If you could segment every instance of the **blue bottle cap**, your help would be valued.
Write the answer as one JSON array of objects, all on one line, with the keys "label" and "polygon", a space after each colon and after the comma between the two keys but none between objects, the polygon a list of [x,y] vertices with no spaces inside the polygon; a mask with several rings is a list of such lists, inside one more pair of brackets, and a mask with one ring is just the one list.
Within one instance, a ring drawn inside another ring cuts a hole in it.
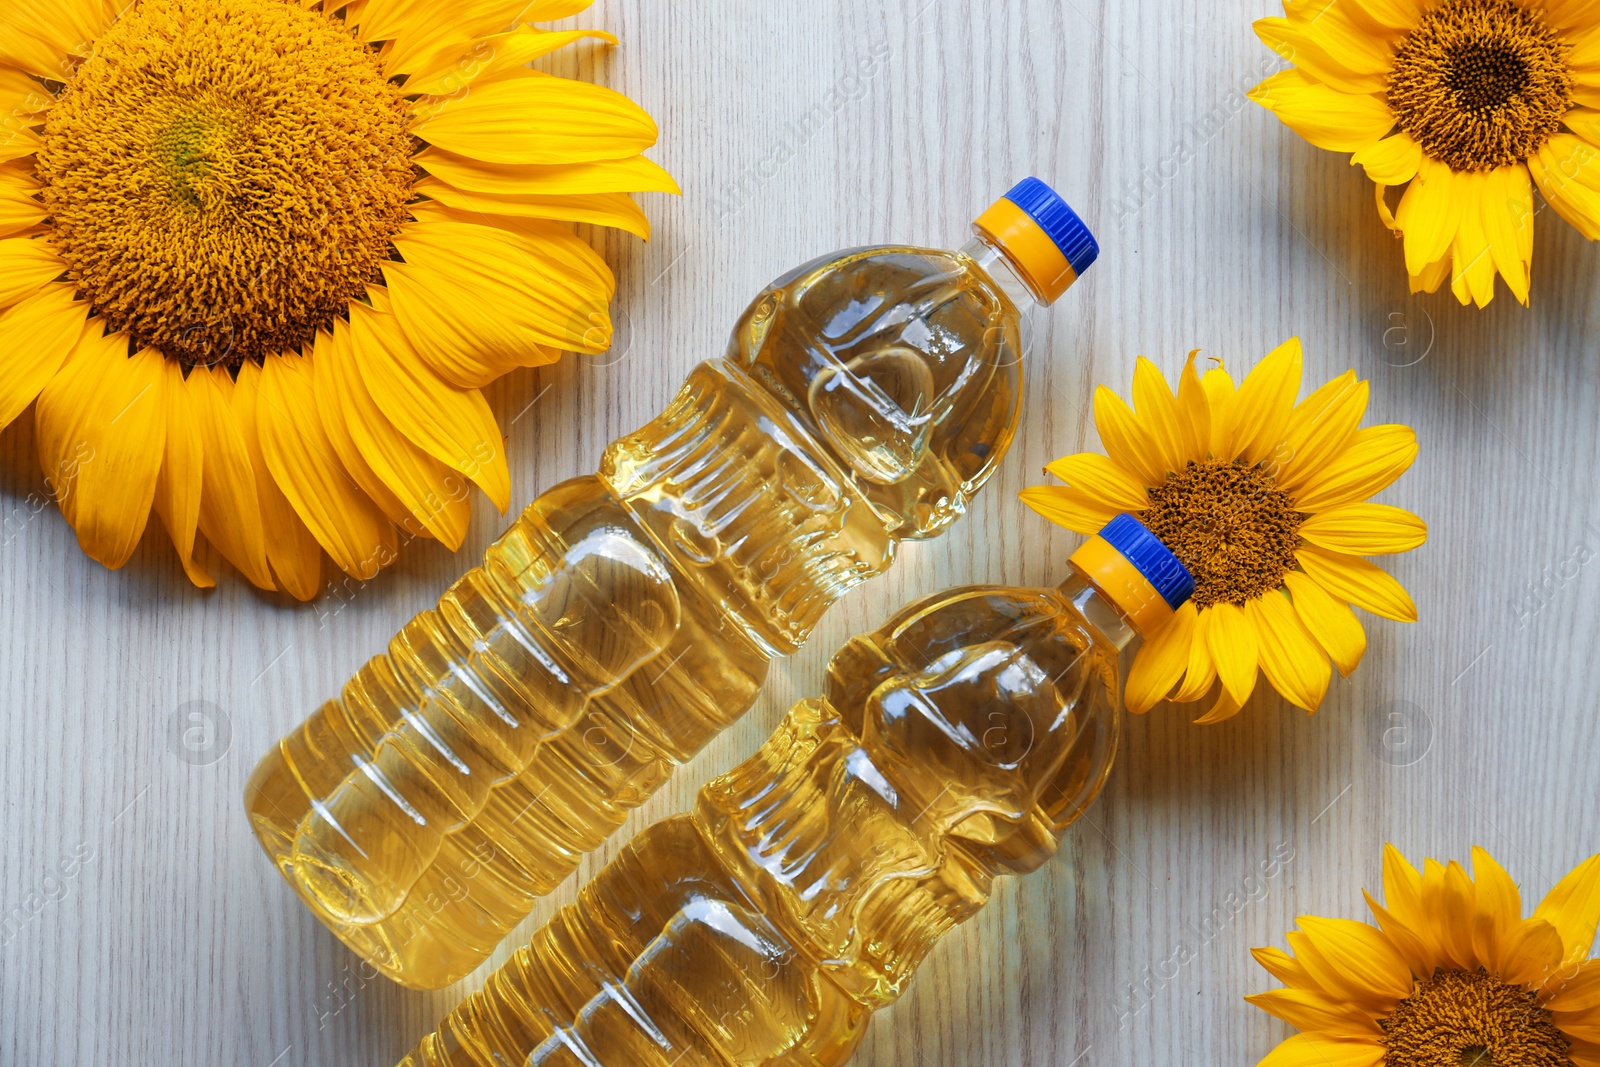
[{"label": "blue bottle cap", "polygon": [[1098,534],[1126,558],[1145,577],[1171,608],[1176,609],[1193,595],[1194,580],[1186,568],[1164,543],[1131,514],[1124,513],[1114,517]]},{"label": "blue bottle cap", "polygon": [[1034,220],[1050,238],[1070,264],[1075,274],[1079,276],[1097,259],[1099,252],[1098,243],[1087,226],[1066,201],[1047,184],[1036,177],[1027,177],[1003,195]]}]

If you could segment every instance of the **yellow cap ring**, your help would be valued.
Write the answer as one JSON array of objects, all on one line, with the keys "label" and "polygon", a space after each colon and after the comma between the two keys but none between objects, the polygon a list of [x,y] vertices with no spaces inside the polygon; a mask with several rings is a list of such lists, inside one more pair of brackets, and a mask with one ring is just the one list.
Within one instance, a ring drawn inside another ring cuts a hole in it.
[{"label": "yellow cap ring", "polygon": [[975,220],[976,228],[1004,251],[1043,303],[1053,303],[1076,279],[1076,272],[1055,242],[1033,218],[1009,199],[1000,198]]},{"label": "yellow cap ring", "polygon": [[1091,537],[1070,556],[1070,563],[1111,600],[1141,636],[1149,635],[1167,623],[1174,614],[1174,609],[1138,568],[1104,538],[1097,534]]}]

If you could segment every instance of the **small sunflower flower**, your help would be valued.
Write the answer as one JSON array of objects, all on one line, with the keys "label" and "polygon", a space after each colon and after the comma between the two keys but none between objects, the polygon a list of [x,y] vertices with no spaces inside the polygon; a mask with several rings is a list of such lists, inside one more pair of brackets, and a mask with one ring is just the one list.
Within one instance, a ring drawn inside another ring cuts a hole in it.
[{"label": "small sunflower flower", "polygon": [[1600,958],[1589,958],[1600,914],[1600,854],[1568,872],[1526,919],[1517,885],[1484,849],[1472,849],[1472,875],[1453,860],[1446,866],[1429,858],[1420,873],[1390,844],[1384,852],[1383,905],[1365,895],[1378,926],[1354,920],[1306,916],[1287,937],[1292,954],[1271,947],[1252,950],[1255,959],[1287,988],[1247,996],[1245,1000],[1300,1029],[1258,1063],[1263,1067],[1600,1067]]},{"label": "small sunflower flower", "polygon": [[0,428],[34,405],[41,466],[85,553],[112,569],[126,563],[155,512],[196,586],[215,584],[195,557],[202,536],[255,585],[309,599],[320,591],[323,554],[361,580],[395,559],[401,531],[459,547],[465,537],[474,483],[503,512],[511,490],[501,431],[479,389],[510,370],[609,346],[612,271],[565,223],[582,222],[648,235],[648,223],[628,192],[677,191],[671,176],[641,155],[658,133],[645,111],[612,89],[531,71],[529,61],[598,32],[539,30],[530,24],[578,14],[590,0],[6,0],[0,7]]},{"label": "small sunflower flower", "polygon": [[1140,714],[1162,699],[1193,702],[1218,689],[1216,703],[1197,722],[1215,723],[1235,715],[1249,698],[1261,673],[1291,703],[1312,712],[1318,707],[1331,680],[1330,658],[1344,676],[1355,670],[1366,648],[1366,636],[1350,605],[1396,621],[1416,621],[1416,607],[1400,583],[1362,556],[1406,552],[1425,542],[1426,526],[1415,514],[1397,507],[1365,502],[1408,470],[1418,451],[1415,433],[1403,424],[1358,428],[1367,406],[1368,386],[1351,371],[1321,386],[1297,404],[1304,358],[1298,338],[1289,340],[1262,359],[1237,388],[1221,363],[1199,376],[1191,352],[1175,394],[1154,364],[1140,356],[1133,376],[1133,408],[1104,385],[1094,393],[1095,421],[1107,454],[1083,453],[1059,458],[1044,468],[1068,484],[1025,489],[1022,500],[1045,518],[1075,532],[1092,535],[1119,512],[1133,513],[1173,551],[1195,579],[1194,594],[1163,628],[1145,639],[1127,676],[1127,709]]},{"label": "small sunflower flower", "polygon": [[[1493,299],[1497,274],[1521,303],[1528,304],[1533,237],[1534,184],[1552,208],[1591,241],[1600,236],[1600,57],[1600,5],[1587,0],[1283,0],[1287,18],[1266,18],[1253,24],[1260,39],[1296,66],[1265,79],[1249,95],[1316,147],[1352,154],[1374,182],[1378,214],[1404,242],[1404,260],[1412,292],[1435,292],[1447,277],[1458,301],[1484,307]],[[1386,191],[1406,186],[1397,208],[1391,210]]]}]

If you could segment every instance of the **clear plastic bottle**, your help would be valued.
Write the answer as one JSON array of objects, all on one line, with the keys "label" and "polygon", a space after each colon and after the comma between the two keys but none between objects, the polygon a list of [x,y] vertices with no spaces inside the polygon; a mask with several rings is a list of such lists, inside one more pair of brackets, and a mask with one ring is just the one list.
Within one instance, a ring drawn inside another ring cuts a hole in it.
[{"label": "clear plastic bottle", "polygon": [[1033,871],[1055,854],[1062,832],[1097,795],[1114,758],[1120,719],[1119,652],[1133,635],[1163,621],[1194,587],[1178,561],[1135,519],[1122,515],[1073,555],[1074,575],[1058,589],[963,588],[914,602],[875,633],[853,639],[831,660],[825,698],[800,702],[757,754],[702,789],[695,810],[650,826],[403,1061],[401,1067],[777,1067],[833,1067],[848,1060],[872,1012],[895,1000],[936,940],[987,902],[995,876]]},{"label": "clear plastic bottle", "polygon": [[959,252],[897,247],[854,249],[814,261],[775,281],[744,312],[725,357],[699,364],[661,417],[608,446],[597,475],[567,481],[540,496],[434,608],[416,617],[328,703],[263,758],[246,789],[247,810],[262,846],[305,903],[347,944],[396,981],[436,989],[471,972],[521,918],[686,760],[751,706],[773,656],[797,649],[836,598],[890,566],[899,540],[934,537],[960,516],[1010,446],[1019,409],[1026,306],[1056,299],[1098,253],[1088,230],[1050,188],[1030,178],[985,212]]}]

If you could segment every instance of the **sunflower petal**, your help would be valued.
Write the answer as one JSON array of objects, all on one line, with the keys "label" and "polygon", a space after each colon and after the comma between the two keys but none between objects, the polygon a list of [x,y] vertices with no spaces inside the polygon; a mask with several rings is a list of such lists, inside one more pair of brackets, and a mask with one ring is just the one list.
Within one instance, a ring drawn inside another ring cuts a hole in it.
[{"label": "sunflower petal", "polygon": [[1493,251],[1483,226],[1483,213],[1487,197],[1489,175],[1486,171],[1456,175],[1457,194],[1462,200],[1459,225],[1452,243],[1452,291],[1461,304],[1475,303],[1480,309],[1492,301],[1496,272]]},{"label": "sunflower petal", "polygon": [[1371,1018],[1347,1005],[1332,1000],[1319,991],[1287,988],[1244,996],[1247,1002],[1301,1030],[1320,1032],[1349,1039],[1378,1038],[1383,1033]]},{"label": "sunflower petal", "polygon": [[1211,437],[1211,409],[1207,394],[1195,367],[1195,363],[1199,348],[1190,352],[1180,375],[1178,393],[1178,416],[1182,429],[1184,446],[1182,461],[1204,462],[1210,453]]},{"label": "sunflower petal", "polygon": [[[1537,919],[1515,921],[1494,945],[1496,955],[1484,961],[1493,972],[1510,984],[1532,987],[1538,985],[1561,964],[1563,948],[1561,937],[1547,921]],[[1477,930],[1487,924],[1479,917],[1475,922],[1475,950]]]},{"label": "sunflower petal", "polygon": [[1360,164],[1370,179],[1382,186],[1398,186],[1406,183],[1416,176],[1421,166],[1422,154],[1420,146],[1403,130],[1356,151],[1351,158],[1352,165]]},{"label": "sunflower petal", "polygon": [[1268,77],[1248,92],[1249,98],[1274,112],[1284,124],[1316,147],[1334,151],[1353,152],[1379,141],[1394,128],[1395,120],[1386,103],[1376,95],[1346,93],[1318,81],[1295,67]]},{"label": "sunflower petal", "polygon": [[1152,361],[1140,355],[1136,361],[1132,390],[1135,409],[1141,423],[1148,431],[1164,471],[1179,471],[1185,465],[1187,442],[1180,417],[1176,398],[1161,372]]},{"label": "sunflower petal", "polygon": [[297,354],[266,358],[259,380],[257,419],[262,455],[280,490],[334,562],[354,579],[369,580],[396,558],[395,529],[371,498],[360,489],[340,463],[318,413],[314,375],[310,360]]},{"label": "sunflower petal", "polygon": [[1102,384],[1096,388],[1093,405],[1096,427],[1108,455],[1121,466],[1132,473],[1147,486],[1159,486],[1165,482],[1167,471],[1159,447],[1139,418],[1117,394]]},{"label": "sunflower petal", "polygon": [[264,536],[265,551],[272,572],[281,588],[296,599],[308,601],[316,597],[321,587],[322,551],[317,540],[279,487],[263,456],[258,415],[261,368],[253,361],[246,360],[240,367],[238,377],[230,393],[236,419],[252,463]]},{"label": "sunflower petal", "polygon": [[1367,503],[1354,503],[1321,511],[1306,518],[1300,526],[1300,536],[1312,544],[1332,551],[1358,555],[1394,554],[1410,551],[1425,543],[1427,534],[1426,523],[1409,511],[1390,505]]},{"label": "sunflower petal", "polygon": [[1231,378],[1219,361],[1217,366],[1210,368],[1200,379],[1206,394],[1211,424],[1209,453],[1214,459],[1230,459],[1237,454],[1234,447],[1234,432],[1236,417],[1237,391]]},{"label": "sunflower petal", "polygon": [[198,518],[199,531],[252,585],[265,590],[277,589],[267,557],[262,513],[254,465],[230,397],[235,384],[226,369],[195,368],[184,383],[190,398],[190,408],[203,445],[202,488]]},{"label": "sunflower petal", "polygon": [[559,225],[544,223],[540,234],[517,233],[436,216],[423,216],[396,236],[393,242],[407,262],[384,264],[396,321],[410,343],[403,347],[426,356],[427,363],[458,388],[475,388],[517,366],[536,366],[550,362],[550,349],[597,353],[609,347],[612,331],[608,308],[615,284],[610,270],[590,246]]},{"label": "sunflower petal", "polygon": [[615,46],[619,41],[612,33],[596,30],[548,31],[529,26],[522,26],[510,32],[479,38],[472,42],[470,49],[456,49],[454,57],[447,58],[452,50],[442,49],[427,70],[418,66],[404,84],[407,95],[446,96],[464,91],[476,81],[492,77],[587,38],[595,38]]},{"label": "sunflower petal", "polygon": [[1320,387],[1293,409],[1284,432],[1287,456],[1276,477],[1279,487],[1292,495],[1309,479],[1321,471],[1347,447],[1366,410],[1369,394],[1369,382],[1357,379],[1353,369]]},{"label": "sunflower petal", "polygon": [[1487,177],[1487,193],[1481,205],[1483,227],[1495,266],[1518,301],[1526,307],[1529,296],[1534,209],[1531,182],[1525,165],[1516,164],[1489,171]]},{"label": "sunflower petal", "polygon": [[1364,628],[1346,603],[1330,594],[1320,585],[1305,574],[1294,570],[1285,575],[1285,584],[1291,595],[1295,613],[1308,632],[1328,655],[1343,677],[1348,677],[1359,664],[1367,645]]},{"label": "sunflower petal", "polygon": [[655,122],[642,108],[622,94],[597,84],[549,76],[500,79],[475,86],[470,93],[432,105],[416,105],[418,120],[412,129],[422,139],[447,151],[488,162],[506,164],[568,164],[631,157],[654,145],[659,133]]},{"label": "sunflower petal", "polygon": [[414,192],[465,216],[463,221],[482,221],[499,217],[548,219],[618,228],[647,240],[651,233],[648,218],[638,204],[624,193],[598,193],[575,195],[505,197],[462,191],[431,177],[423,177],[414,184]]},{"label": "sunflower petal", "polygon": [[1170,698],[1173,702],[1184,703],[1199,700],[1212,690],[1217,678],[1215,664],[1210,654],[1205,631],[1211,624],[1210,611],[1196,607],[1196,633],[1191,643],[1188,661],[1182,682]]},{"label": "sunflower petal", "polygon": [[[1551,981],[1541,995],[1541,999],[1545,1006],[1557,1011],[1568,1012],[1591,1011],[1600,1007],[1600,957],[1576,963],[1569,974],[1562,975]],[[1567,962],[1571,963],[1571,953],[1569,949]]]},{"label": "sunflower petal", "polygon": [[1505,871],[1486,850],[1474,845],[1471,852],[1473,873],[1476,891],[1472,930],[1474,949],[1478,958],[1495,971],[1499,971],[1498,962],[1502,942],[1522,920],[1522,905],[1516,885]]},{"label": "sunflower petal", "polygon": [[1316,711],[1332,678],[1328,655],[1320,648],[1300,622],[1288,598],[1278,591],[1274,590],[1246,603],[1245,610],[1259,636],[1259,663],[1269,682],[1292,704],[1308,711]]},{"label": "sunflower petal", "polygon": [[497,197],[550,197],[601,193],[642,192],[680,193],[680,187],[667,171],[642,155],[596,162],[538,166],[494,164],[450,153],[430,146],[413,157],[413,162],[434,178],[464,192],[482,193]]},{"label": "sunflower petal", "polygon": [[1203,715],[1193,720],[1195,725],[1210,725],[1220,723],[1232,718],[1242,710],[1242,704],[1234,699],[1224,687],[1218,691],[1217,699],[1209,710]]},{"label": "sunflower petal", "polygon": [[213,588],[216,582],[193,558],[203,486],[203,441],[192,407],[192,397],[186,388],[181,364],[174,360],[163,360],[165,441],[164,455],[157,481],[154,506],[175,548],[188,578],[199,588]]},{"label": "sunflower petal", "polygon": [[129,358],[127,335],[102,336],[94,329],[87,331],[65,366],[40,392],[36,412],[40,460],[66,520],[74,529],[83,552],[113,570],[129,560],[147,525],[165,449],[164,357],[149,348]]},{"label": "sunflower petal", "polygon": [[1056,486],[1034,486],[1023,489],[1019,495],[1024,504],[1051,522],[1077,533],[1088,535],[1096,533],[1120,513],[1120,509],[1112,508],[1096,497],[1075,488]]},{"label": "sunflower petal", "polygon": [[1384,76],[1380,73],[1355,70],[1345,63],[1312,33],[1308,25],[1283,18],[1264,18],[1255,21],[1252,26],[1258,38],[1272,50],[1314,79],[1343,93],[1356,94],[1370,94],[1384,91]]},{"label": "sunflower petal", "polygon": [[0,427],[6,426],[16,419],[58,373],[84,334],[89,305],[78,302],[72,286],[53,286],[0,314]]},{"label": "sunflower petal", "polygon": [[1275,978],[1289,987],[1319,992],[1320,989],[1294,957],[1282,950],[1272,947],[1257,947],[1250,949],[1252,957]]},{"label": "sunflower petal", "polygon": [[1334,1036],[1311,1032],[1303,1032],[1291,1036],[1277,1046],[1258,1063],[1256,1067],[1375,1067],[1385,1060],[1386,1048],[1376,1041],[1342,1040]]},{"label": "sunflower petal", "polygon": [[1281,461],[1284,435],[1300,387],[1303,364],[1303,353],[1298,337],[1292,337],[1264,357],[1249,373],[1239,387],[1236,399],[1234,427],[1234,456],[1252,465],[1270,458]]},{"label": "sunflower petal", "polygon": [[1427,927],[1427,916],[1422,899],[1422,875],[1392,843],[1386,843],[1383,852],[1383,881],[1385,906],[1399,921],[1415,932],[1422,933]]},{"label": "sunflower petal", "polygon": [[1367,904],[1385,935],[1392,943],[1415,975],[1432,974],[1437,954],[1421,935],[1398,921],[1391,912],[1380,905],[1367,893],[1363,891]]},{"label": "sunflower petal", "polygon": [[[26,231],[45,221],[48,217],[48,210],[35,197],[38,187],[32,179],[10,166],[0,166],[0,236],[8,236]],[[57,274],[65,271],[65,263]]]},{"label": "sunflower petal", "polygon": [[1576,866],[1550,890],[1533,912],[1533,917],[1547,921],[1556,929],[1566,950],[1564,960],[1569,961],[1587,956],[1593,943],[1597,925],[1600,921],[1600,853]]},{"label": "sunflower petal", "polygon": [[1349,986],[1362,990],[1366,997],[1377,997],[1390,1004],[1412,993],[1412,975],[1406,963],[1385,935],[1375,927],[1356,920],[1303,915],[1297,924],[1325,961],[1339,973]]},{"label": "sunflower petal", "polygon": [[1415,433],[1409,426],[1390,424],[1361,428],[1353,434],[1344,450],[1321,469],[1310,471],[1295,496],[1297,510],[1314,513],[1367,499],[1386,488],[1410,467],[1419,452]]},{"label": "sunflower petal", "polygon": [[1421,275],[1428,266],[1443,257],[1449,250],[1459,228],[1465,198],[1457,175],[1445,165],[1425,156],[1415,180],[1407,187],[1396,216],[1397,225],[1404,234],[1405,263],[1408,275]]},{"label": "sunflower petal", "polygon": [[1600,239],[1600,149],[1575,135],[1557,133],[1526,160],[1532,179],[1550,206],[1589,240]]},{"label": "sunflower petal", "polygon": [[1361,558],[1304,544],[1296,552],[1297,561],[1308,576],[1330,594],[1382,617],[1401,622],[1415,622],[1417,617],[1415,604],[1398,581],[1376,566]]},{"label": "sunflower petal", "polygon": [[1149,499],[1146,487],[1110,458],[1100,453],[1079,453],[1058,458],[1045,466],[1044,470],[1076,489],[1118,511],[1139,511],[1149,507]]},{"label": "sunflower petal", "polygon": [[1185,601],[1164,627],[1146,638],[1136,657],[1126,680],[1125,703],[1131,713],[1140,714],[1146,712],[1164,697],[1181,678],[1187,666],[1196,630],[1195,624],[1197,613],[1192,601]]},{"label": "sunflower petal", "polygon": [[39,292],[66,272],[66,265],[45,241],[24,238],[0,239],[0,308],[7,308]]},{"label": "sunflower petal", "polygon": [[1203,614],[1210,616],[1210,623],[1203,631],[1206,644],[1222,684],[1233,701],[1241,706],[1247,702],[1254,688],[1259,664],[1259,638],[1255,627],[1242,609],[1230,603],[1218,603],[1209,607]]}]

